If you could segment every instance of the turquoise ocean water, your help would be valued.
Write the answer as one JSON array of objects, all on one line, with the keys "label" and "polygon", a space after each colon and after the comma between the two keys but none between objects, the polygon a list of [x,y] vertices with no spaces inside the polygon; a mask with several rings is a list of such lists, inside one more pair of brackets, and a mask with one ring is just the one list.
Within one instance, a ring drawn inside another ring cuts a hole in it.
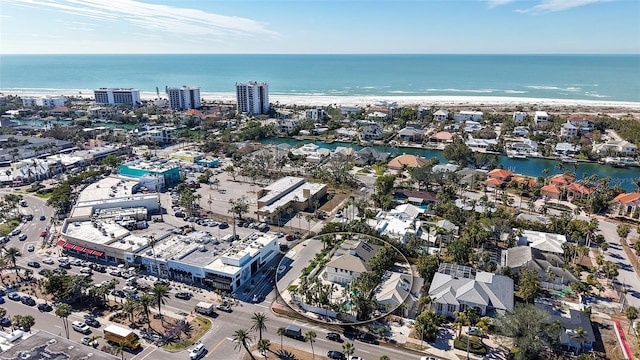
[{"label": "turquoise ocean water", "polygon": [[187,85],[200,86],[203,92],[233,92],[235,83],[249,80],[264,81],[270,83],[270,94],[283,94],[349,96],[371,95],[384,96],[398,95],[407,96],[496,96],[640,102],[640,55],[0,55],[0,89],[7,91],[84,90],[102,87],[131,87],[153,92],[158,87]]}]

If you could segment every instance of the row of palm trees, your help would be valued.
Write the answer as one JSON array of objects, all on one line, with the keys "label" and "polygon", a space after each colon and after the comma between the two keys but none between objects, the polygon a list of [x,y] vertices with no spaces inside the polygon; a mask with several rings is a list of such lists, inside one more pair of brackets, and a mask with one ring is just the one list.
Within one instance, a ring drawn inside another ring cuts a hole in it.
[{"label": "row of palm trees", "polygon": [[[258,332],[258,338],[257,347],[258,351],[266,357],[267,352],[270,351],[271,344],[270,340],[263,338],[263,332],[266,332],[266,325],[268,318],[265,313],[254,313],[252,317],[253,323],[250,329],[239,329],[235,331],[232,337],[234,344],[234,349],[239,350],[244,349],[249,355],[251,359],[256,360],[250,349],[253,339],[250,334],[251,331]],[[315,331],[310,330],[304,333],[304,340],[310,344],[313,359],[315,359],[314,343],[316,342],[317,336]],[[348,357],[352,355],[355,351],[355,347],[353,343],[349,342],[345,342],[342,346],[343,353]],[[283,338],[286,332],[284,327],[277,328],[277,335],[281,337],[280,350],[283,351]],[[379,360],[389,360],[389,356],[383,355]]]}]

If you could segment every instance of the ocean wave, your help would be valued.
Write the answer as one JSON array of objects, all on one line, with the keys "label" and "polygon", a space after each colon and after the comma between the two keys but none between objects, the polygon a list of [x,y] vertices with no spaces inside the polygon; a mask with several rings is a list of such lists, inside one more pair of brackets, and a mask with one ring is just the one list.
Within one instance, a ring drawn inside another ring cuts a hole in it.
[{"label": "ocean wave", "polygon": [[524,87],[537,90],[555,90],[560,91],[577,92],[582,90],[581,88],[576,86],[562,87],[555,86],[541,85],[528,85]]},{"label": "ocean wave", "polygon": [[597,92],[585,92],[584,94],[587,96],[597,98],[610,98],[610,96],[598,94]]},{"label": "ocean wave", "polygon": [[503,92],[510,94],[523,94],[528,93],[528,91],[514,90],[506,90]]},{"label": "ocean wave", "polygon": [[500,90],[492,89],[462,89],[452,88],[442,89],[430,88],[425,90],[427,92],[445,92],[466,93],[492,93]]}]

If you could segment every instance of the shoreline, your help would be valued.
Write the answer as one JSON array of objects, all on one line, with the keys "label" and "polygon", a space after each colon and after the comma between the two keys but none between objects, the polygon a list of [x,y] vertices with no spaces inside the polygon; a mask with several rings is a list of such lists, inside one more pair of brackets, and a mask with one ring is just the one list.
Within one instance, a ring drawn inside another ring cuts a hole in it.
[{"label": "shoreline", "polygon": [[[278,103],[286,105],[321,106],[337,105],[348,106],[357,106],[372,105],[383,102],[405,105],[471,106],[513,106],[526,105],[542,107],[575,107],[625,109],[640,111],[640,102],[579,99],[563,99],[495,96],[453,96],[409,95],[400,96],[388,95],[348,95],[344,96],[307,94],[303,95],[287,94],[273,94],[269,94],[271,103]],[[0,95],[31,96],[58,95],[80,97],[89,99],[93,98],[93,90],[89,89],[0,89]],[[201,92],[201,98],[206,101],[235,102],[235,92]],[[157,94],[153,92],[140,91],[141,100],[152,100],[157,99]],[[165,94],[161,93],[161,98],[166,99]]]}]

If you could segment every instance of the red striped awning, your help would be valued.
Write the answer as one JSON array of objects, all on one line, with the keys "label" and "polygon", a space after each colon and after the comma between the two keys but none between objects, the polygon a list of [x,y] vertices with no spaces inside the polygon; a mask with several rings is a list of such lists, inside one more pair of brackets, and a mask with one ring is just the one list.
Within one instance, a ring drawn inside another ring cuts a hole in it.
[{"label": "red striped awning", "polygon": [[62,246],[66,245],[67,243],[67,242],[61,239],[57,241],[57,245]]},{"label": "red striped awning", "polygon": [[79,245],[74,245],[72,249],[73,250],[77,251],[82,252],[85,248]]},{"label": "red striped awning", "polygon": [[94,250],[88,248],[84,248],[83,252],[89,254],[91,254]]},{"label": "red striped awning", "polygon": [[74,247],[74,245],[67,242],[67,243],[64,244],[64,248],[70,249]]},{"label": "red striped awning", "polygon": [[105,253],[95,250],[94,249],[92,255],[99,257],[100,257]]}]

